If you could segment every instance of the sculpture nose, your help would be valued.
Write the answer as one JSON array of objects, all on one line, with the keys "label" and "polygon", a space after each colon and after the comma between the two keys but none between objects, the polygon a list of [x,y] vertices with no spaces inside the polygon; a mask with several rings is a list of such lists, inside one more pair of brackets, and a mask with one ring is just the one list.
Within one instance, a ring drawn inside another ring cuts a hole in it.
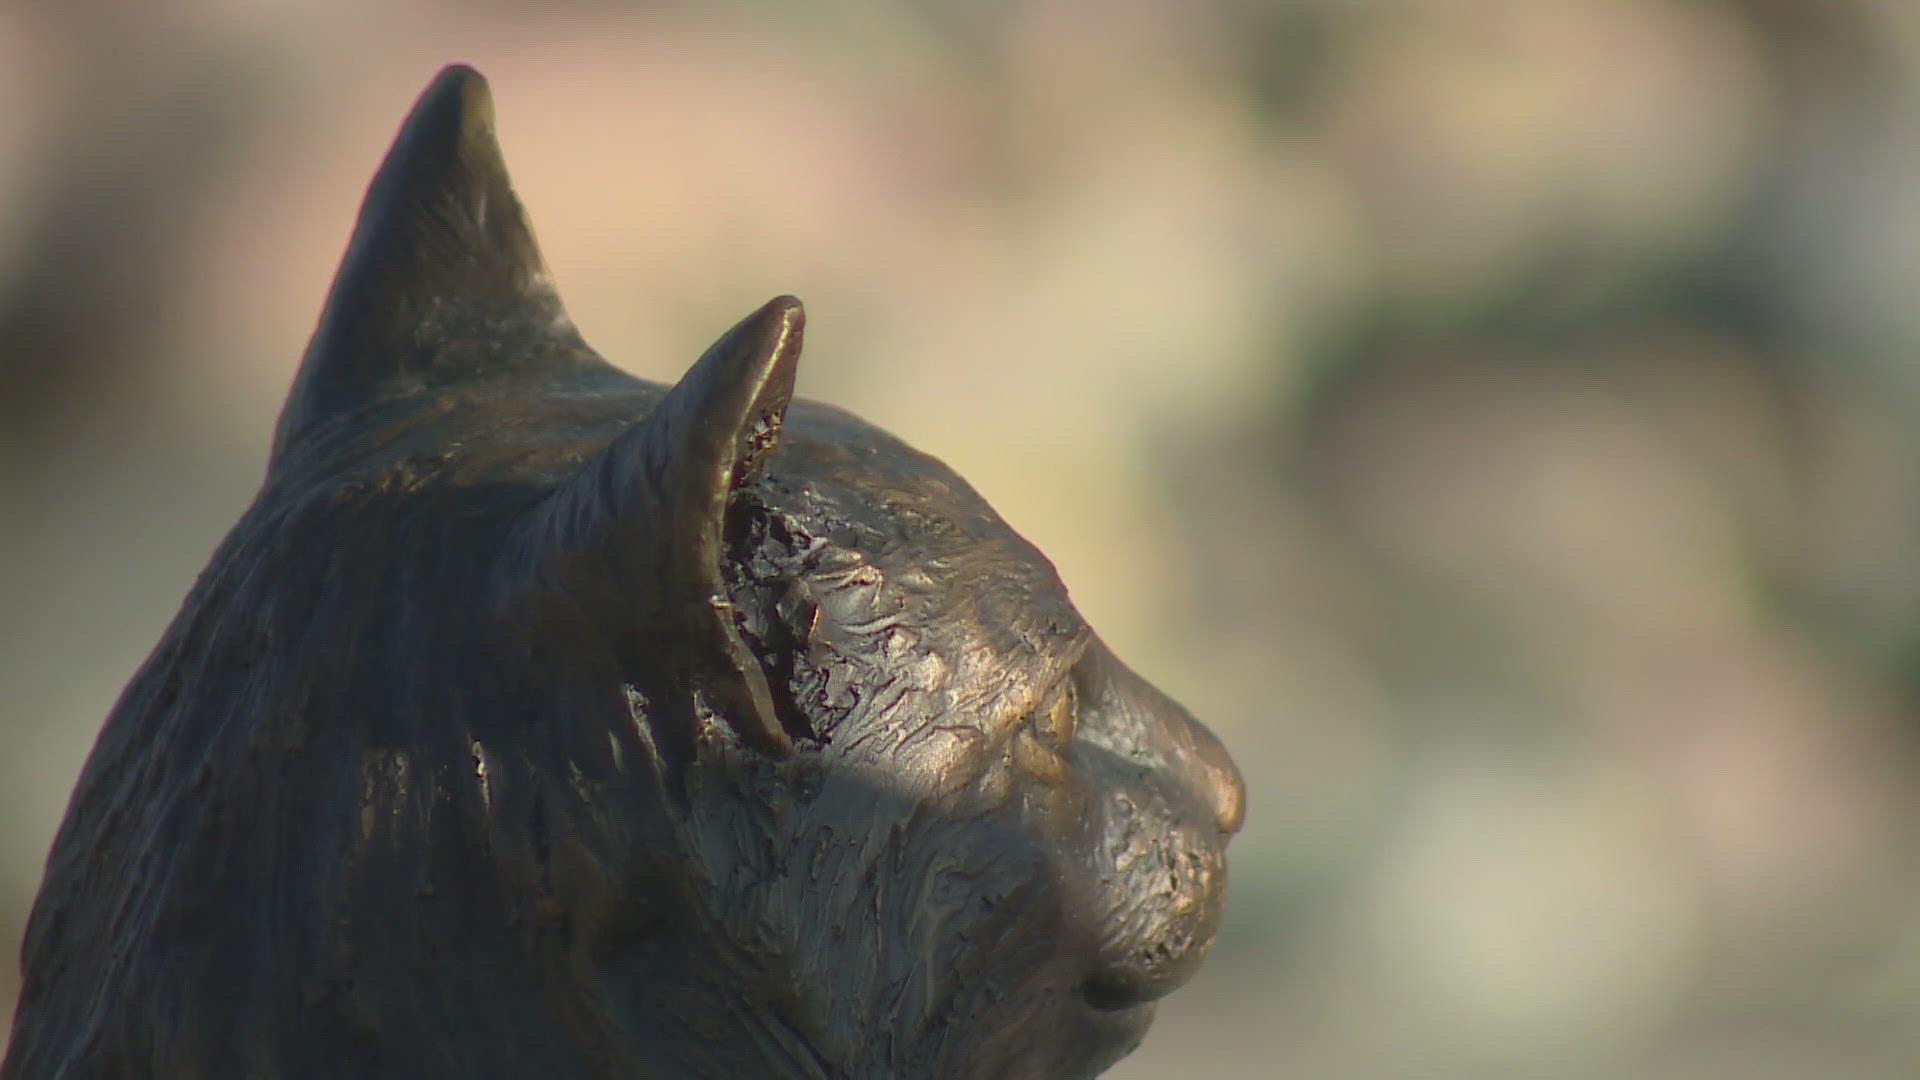
[{"label": "sculpture nose", "polygon": [[1102,800],[1089,819],[1099,840],[1089,878],[1099,882],[1096,904],[1107,909],[1089,922],[1103,929],[1095,963],[1081,989],[1087,1001],[1101,1011],[1123,1010],[1150,1002],[1183,984],[1201,963],[1218,930],[1225,904],[1227,839],[1241,828],[1247,811],[1244,779],[1219,739],[1188,712],[1100,647],[1088,652],[1081,683],[1087,760]]},{"label": "sculpture nose", "polygon": [[1188,792],[1210,815],[1223,840],[1238,832],[1244,823],[1246,808],[1245,784],[1240,772],[1218,737],[1183,708],[1153,690],[1166,715],[1163,753],[1179,774]]},{"label": "sculpture nose", "polygon": [[1207,813],[1222,838],[1230,837],[1242,827],[1246,812],[1245,780],[1220,740],[1183,707],[1125,666],[1101,643],[1087,654],[1091,676],[1084,688],[1089,706],[1103,717],[1103,739],[1126,758],[1161,761],[1190,808]]},{"label": "sculpture nose", "polygon": [[1215,822],[1222,835],[1229,837],[1238,832],[1245,820],[1246,795],[1244,782],[1239,770],[1217,737],[1197,721],[1190,721],[1192,743],[1190,773],[1213,813]]}]

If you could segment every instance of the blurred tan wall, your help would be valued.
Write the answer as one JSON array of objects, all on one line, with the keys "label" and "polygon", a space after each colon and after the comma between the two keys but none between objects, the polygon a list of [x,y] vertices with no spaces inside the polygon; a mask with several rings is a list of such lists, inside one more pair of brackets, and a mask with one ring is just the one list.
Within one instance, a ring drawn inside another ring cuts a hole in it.
[{"label": "blurred tan wall", "polygon": [[[673,378],[717,331],[774,293],[799,293],[811,312],[801,393],[846,406],[948,461],[1057,562],[1082,609],[1122,655],[1209,721],[1238,756],[1253,795],[1217,956],[1115,1077],[1898,1078],[1920,1066],[1920,869],[1915,860],[1920,551],[1920,7],[1903,0],[1112,0],[661,4],[90,1],[0,6],[0,628],[0,941],[13,954],[62,805],[99,722],[259,479],[271,425],[369,176],[413,94],[447,60],[472,61],[492,79],[507,158],[577,322],[603,354],[645,376]],[[0,968],[0,1006],[18,990],[13,965]]]}]

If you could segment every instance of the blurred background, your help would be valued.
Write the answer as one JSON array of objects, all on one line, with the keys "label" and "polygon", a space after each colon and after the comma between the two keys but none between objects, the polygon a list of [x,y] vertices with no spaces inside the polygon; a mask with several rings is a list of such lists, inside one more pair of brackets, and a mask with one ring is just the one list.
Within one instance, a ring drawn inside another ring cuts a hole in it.
[{"label": "blurred background", "polygon": [[1212,724],[1240,760],[1252,797],[1216,955],[1114,1077],[1863,1080],[1920,1074],[1920,356],[1920,4],[1899,0],[972,0],[699,3],[17,0],[0,5],[0,744],[0,1009],[11,1015],[18,936],[67,795],[101,719],[258,483],[274,418],[371,174],[411,99],[444,61],[470,60],[492,79],[506,155],[576,321],[602,353],[641,375],[673,379],[723,327],[779,291],[801,294],[811,313],[801,393],[845,405],[949,462],[1056,561],[1082,609],[1121,655]]}]

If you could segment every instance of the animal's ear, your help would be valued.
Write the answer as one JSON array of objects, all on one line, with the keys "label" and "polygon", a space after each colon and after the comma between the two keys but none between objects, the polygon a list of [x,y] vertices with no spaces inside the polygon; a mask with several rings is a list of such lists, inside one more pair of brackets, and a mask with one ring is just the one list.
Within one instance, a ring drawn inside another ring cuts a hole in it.
[{"label": "animal's ear", "polygon": [[275,459],[298,434],[329,419],[384,398],[432,391],[480,377],[581,362],[591,356],[574,329],[552,285],[495,140],[491,98],[485,80],[470,67],[455,65],[442,70],[418,99],[374,179],[276,431]]},{"label": "animal's ear", "polygon": [[532,548],[521,553],[543,592],[565,595],[567,610],[586,611],[594,622],[627,622],[637,654],[624,659],[662,713],[689,712],[695,694],[748,744],[782,757],[792,752],[792,741],[779,721],[762,665],[739,632],[722,575],[729,496],[754,476],[774,448],[792,395],[805,318],[800,301],[784,295],[769,302],[725,333],[647,415],[586,464],[529,525]]},{"label": "animal's ear", "polygon": [[657,475],[667,517],[675,526],[680,570],[717,573],[727,497],[760,469],[775,446],[793,392],[804,327],[804,308],[795,297],[775,297],[722,335],[622,442],[631,439],[643,445],[646,459],[642,475]]}]

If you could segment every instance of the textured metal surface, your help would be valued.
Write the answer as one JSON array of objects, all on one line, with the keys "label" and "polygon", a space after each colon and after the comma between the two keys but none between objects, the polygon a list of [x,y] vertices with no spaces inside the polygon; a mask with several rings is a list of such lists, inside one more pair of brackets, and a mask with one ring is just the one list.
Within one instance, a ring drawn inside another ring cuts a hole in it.
[{"label": "textured metal surface", "polygon": [[1190,976],[1216,930],[1225,894],[1225,843],[1244,815],[1239,775],[1213,736],[1113,657],[1073,609],[1051,566],[950,470],[848,414],[791,398],[804,320],[797,300],[774,299],[729,332],[671,389],[631,379],[590,352],[553,293],[493,142],[486,86],[470,69],[450,68],[427,90],[379,174],[283,417],[267,482],[107,721],[62,825],[27,935],[24,989],[4,1076],[1077,1076],[1094,1074],[1138,1043],[1157,999]]}]

